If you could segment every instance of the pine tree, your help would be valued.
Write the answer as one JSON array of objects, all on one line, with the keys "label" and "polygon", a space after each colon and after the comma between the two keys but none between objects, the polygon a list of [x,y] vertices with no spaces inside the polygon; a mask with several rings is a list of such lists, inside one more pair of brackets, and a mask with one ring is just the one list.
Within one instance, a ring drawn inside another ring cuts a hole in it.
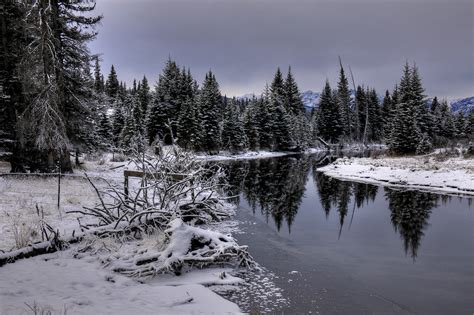
[{"label": "pine tree", "polygon": [[196,101],[194,97],[190,97],[182,104],[178,120],[177,129],[177,143],[182,147],[187,150],[195,149],[197,145],[198,140],[199,128],[197,120],[197,114]]},{"label": "pine tree", "polygon": [[381,108],[379,104],[378,97],[377,93],[376,93],[375,89],[370,89],[367,94],[369,99],[367,101],[369,117],[369,122],[368,140],[373,141],[380,141],[381,139],[383,124],[381,114]]},{"label": "pine tree", "polygon": [[134,119],[132,114],[131,113],[127,113],[125,117],[124,125],[119,135],[119,141],[120,147],[121,147],[127,152],[129,152],[133,145],[134,136],[135,136],[136,127]]},{"label": "pine tree", "polygon": [[351,139],[351,135],[353,127],[351,123],[352,119],[351,114],[350,104],[351,100],[348,80],[346,77],[341,63],[340,66],[340,70],[338,86],[337,93],[337,99],[340,112],[341,122],[343,130],[343,135]]},{"label": "pine tree", "polygon": [[227,104],[225,110],[223,122],[222,139],[222,148],[227,149],[232,153],[237,153],[241,152],[246,148],[247,144],[247,140],[244,128],[244,124],[239,115],[239,111],[237,103],[235,98]]},{"label": "pine tree", "polygon": [[421,79],[419,75],[417,66],[413,65],[411,73],[411,86],[413,106],[415,107],[415,112],[417,124],[419,130],[421,134],[427,134],[430,138],[433,134],[433,117],[427,105],[425,100],[424,89],[422,86]]},{"label": "pine tree", "polygon": [[456,128],[455,123],[454,116],[446,100],[443,100],[440,105],[440,131],[439,135],[445,138],[450,139],[454,137],[456,132]]},{"label": "pine tree", "polygon": [[284,83],[280,69],[278,68],[271,85],[270,90],[270,100],[271,128],[274,142],[273,147],[274,150],[290,150],[294,145],[291,132],[291,116],[285,107],[286,102],[285,83]]},{"label": "pine tree", "polygon": [[103,148],[109,148],[112,143],[113,138],[110,121],[109,120],[106,113],[103,112],[99,114],[99,118],[97,132],[99,139],[100,146]]},{"label": "pine tree", "polygon": [[393,121],[393,127],[389,146],[391,151],[398,154],[415,153],[423,134],[421,134],[418,126],[417,125],[417,109],[415,101],[413,97],[412,78],[412,73],[407,62],[404,67],[403,75],[398,90],[399,94],[397,98],[398,102],[395,108],[395,115]]},{"label": "pine tree", "polygon": [[296,116],[304,113],[305,111],[304,107],[297,84],[293,76],[291,71],[291,67],[289,67],[288,72],[286,79],[284,83],[284,87],[286,96],[286,109],[291,115]]},{"label": "pine tree", "polygon": [[[130,94],[126,96],[124,104],[122,108],[124,113],[124,121],[122,129],[119,134],[119,138],[118,143],[123,150],[128,153],[132,153],[134,150],[140,152],[142,151],[145,145],[144,130],[143,126],[142,121],[141,107],[136,94]],[[116,131],[118,131],[119,125],[118,123]]]},{"label": "pine tree", "polygon": [[431,106],[430,108],[433,114],[438,110],[439,104],[437,97],[435,96],[432,101]]},{"label": "pine tree", "polygon": [[104,92],[105,87],[104,86],[103,77],[101,73],[100,62],[99,64],[99,59],[97,56],[95,59],[94,78],[94,88],[95,92],[99,94],[103,92]]},{"label": "pine tree", "polygon": [[187,71],[184,67],[181,72],[180,91],[181,105],[177,123],[177,141],[180,146],[186,149],[195,149],[198,143],[199,136],[198,115],[196,97],[198,88],[197,84],[193,78],[189,69]]},{"label": "pine tree", "polygon": [[113,98],[117,97],[121,89],[114,66],[112,64],[111,69],[106,82],[105,85],[105,91],[108,96],[112,98]]},{"label": "pine tree", "polygon": [[132,84],[132,88],[130,92],[131,92],[132,95],[136,95],[137,93],[137,83],[136,79],[134,79]]},{"label": "pine tree", "polygon": [[422,136],[421,140],[418,144],[416,150],[416,154],[427,154],[431,152],[433,148],[433,145],[431,141],[431,137],[426,133],[425,132]]},{"label": "pine tree", "polygon": [[317,124],[318,132],[319,136],[325,140],[333,142],[337,142],[342,134],[342,128],[341,124],[339,107],[337,105],[334,99],[332,91],[328,80],[326,80],[325,86],[320,96],[320,100],[318,112],[318,119]]},{"label": "pine tree", "polygon": [[22,52],[26,49],[27,41],[24,19],[24,13],[19,2],[15,1],[6,1],[0,5],[0,32],[2,40],[0,42],[0,159],[4,159],[10,163],[12,172],[25,172],[24,154],[28,154],[22,147],[17,135],[17,128],[18,114],[24,111],[26,104],[23,91],[22,83],[19,76],[19,70],[18,66],[21,62]]},{"label": "pine tree", "polygon": [[120,143],[120,135],[124,126],[125,122],[125,118],[123,112],[123,110],[121,104],[120,105],[116,104],[114,112],[112,118],[112,131],[113,141],[116,147],[119,147]]},{"label": "pine tree", "polygon": [[366,133],[367,111],[368,113],[367,98],[368,98],[363,87],[359,86],[358,85],[355,96],[357,106],[357,110],[356,125],[358,128],[356,135],[356,139],[359,141],[363,141],[364,136]]},{"label": "pine tree", "polygon": [[220,147],[220,130],[219,125],[221,114],[221,97],[218,84],[214,75],[210,70],[206,75],[203,85],[198,97],[198,105],[197,120],[200,127],[199,137],[197,140],[197,146],[199,150],[207,152],[211,154],[218,152]]},{"label": "pine tree", "polygon": [[250,119],[253,119],[255,126],[251,126],[250,122],[247,123],[249,130],[253,129],[253,136],[248,136],[249,139],[255,136],[255,133],[258,133],[258,146],[262,149],[272,149],[275,143],[274,132],[274,124],[273,109],[271,101],[271,93],[270,88],[267,84],[261,99],[255,102],[255,109],[249,112],[254,116]]},{"label": "pine tree", "polygon": [[[468,138],[471,142],[474,141],[474,109],[471,109],[467,116],[466,129],[466,134]],[[470,146],[473,148],[474,149],[474,146]],[[474,151],[472,152],[474,155]]]},{"label": "pine tree", "polygon": [[29,42],[23,54],[21,69],[22,84],[28,92],[27,99],[28,106],[21,116],[20,128],[19,133],[24,140],[25,145],[33,148],[37,151],[30,155],[34,170],[51,171],[55,169],[58,159],[64,172],[72,172],[72,167],[69,157],[70,149],[84,146],[88,140],[86,130],[94,130],[94,122],[87,107],[92,96],[89,65],[92,58],[86,44],[96,36],[96,32],[85,31],[92,28],[100,21],[101,17],[93,17],[90,13],[95,7],[95,1],[79,0],[72,2],[65,0],[48,1],[42,0],[31,3],[25,7],[27,11],[25,16],[26,30]]},{"label": "pine tree", "polygon": [[459,138],[461,139],[466,137],[467,135],[466,129],[467,125],[467,121],[466,117],[462,111],[459,111],[455,116],[455,125],[457,138]]},{"label": "pine tree", "polygon": [[260,130],[259,125],[256,120],[260,117],[257,113],[259,112],[258,108],[259,104],[263,103],[262,99],[258,100],[253,100],[252,103],[247,106],[244,112],[244,128],[246,137],[248,142],[248,146],[250,150],[257,150],[259,147],[259,140]]},{"label": "pine tree", "polygon": [[151,99],[150,90],[146,76],[144,76],[142,80],[139,84],[138,92],[138,96],[141,108],[141,111],[143,115],[142,120],[145,121],[145,119]]},{"label": "pine tree", "polygon": [[293,128],[292,132],[294,143],[299,151],[302,151],[308,148],[312,144],[310,123],[305,113],[301,113],[298,115],[293,117]]},{"label": "pine tree", "polygon": [[[167,62],[163,71],[159,78],[155,91],[155,97],[150,105],[147,120],[147,130],[150,143],[154,141],[158,138],[162,140],[167,144],[171,144],[171,139],[176,136],[177,128],[176,124],[178,119],[181,105],[184,100],[182,88],[182,79],[181,72],[176,62],[169,59]],[[173,135],[170,134],[170,126],[173,133]]]},{"label": "pine tree", "polygon": [[392,122],[393,106],[392,99],[388,90],[387,89],[382,103],[381,115],[383,127],[382,128],[382,137],[387,141],[388,138],[392,128]]}]

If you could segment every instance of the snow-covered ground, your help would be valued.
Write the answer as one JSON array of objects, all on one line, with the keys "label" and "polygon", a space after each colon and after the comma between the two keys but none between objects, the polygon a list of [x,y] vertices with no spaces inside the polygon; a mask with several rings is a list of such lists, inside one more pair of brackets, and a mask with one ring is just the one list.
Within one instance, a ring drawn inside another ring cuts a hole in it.
[{"label": "snow-covered ground", "polygon": [[[205,286],[219,284],[225,285],[238,283],[240,279],[228,275],[222,280],[220,276],[224,272],[229,272],[229,269],[209,269],[193,271],[181,277],[164,276],[162,280],[158,278],[148,282],[139,282],[135,280],[104,269],[94,257],[78,259],[72,257],[71,250],[54,254],[45,255],[19,261],[15,263],[6,265],[0,268],[0,314],[8,315],[19,314],[31,314],[28,305],[53,314],[190,314],[236,314],[241,313],[237,305],[224,299],[210,290]],[[43,314],[39,310],[37,314]]]},{"label": "snow-covered ground", "polygon": [[288,155],[295,154],[294,152],[281,152],[259,151],[249,151],[244,153],[238,154],[231,154],[227,152],[222,152],[217,155],[213,155],[197,154],[196,157],[198,160],[213,161],[238,160],[251,159],[271,158],[274,157],[279,157]]},{"label": "snow-covered ground", "polygon": [[435,154],[426,156],[395,158],[342,158],[329,165],[317,169],[327,175],[341,179],[378,184],[394,187],[410,188],[419,190],[453,194],[474,195],[474,159],[455,158],[443,159],[437,158]]},{"label": "snow-covered ground", "polygon": [[[74,245],[71,249],[62,252],[25,259],[0,267],[0,314],[32,314],[28,306],[37,305],[39,314],[41,310],[52,310],[52,314],[63,314],[66,308],[68,314],[209,314],[233,314],[241,312],[236,304],[226,300],[211,290],[220,292],[224,289],[231,290],[242,280],[230,275],[231,269],[213,269],[194,270],[179,277],[167,275],[158,276],[145,282],[132,279],[105,269],[98,256],[77,255]],[[78,232],[78,217],[82,223],[89,218],[76,214],[68,214],[67,211],[77,209],[95,204],[98,200],[93,189],[79,170],[75,170],[76,175],[63,177],[61,188],[61,206],[57,208],[57,179],[10,175],[0,177],[0,253],[15,248],[15,232],[25,232],[31,240],[38,240],[42,237],[35,232],[39,219],[36,211],[36,205],[43,210],[44,220],[63,235],[70,235],[74,229]],[[84,169],[99,188],[106,183],[102,178],[112,183],[119,184],[123,183],[123,169],[134,168],[126,162],[111,162],[106,155],[103,160],[85,161]],[[222,225],[222,230],[228,231],[236,226],[227,222]],[[9,171],[6,165],[0,165],[0,173]]]},{"label": "snow-covered ground", "polygon": [[[206,154],[198,153],[194,156],[199,160],[210,161],[241,160],[250,159],[260,159],[278,157],[298,154],[301,152],[279,152],[267,151],[261,150],[263,151],[249,151],[242,153],[236,154],[232,154],[226,151],[222,151],[216,155],[210,155]],[[356,143],[354,144],[349,144],[342,147],[341,151],[356,152],[367,150],[383,150],[387,149],[387,146],[382,144],[373,144],[365,145]],[[325,147],[312,147],[314,148],[309,148],[300,153],[307,154],[314,154],[328,151]]]}]

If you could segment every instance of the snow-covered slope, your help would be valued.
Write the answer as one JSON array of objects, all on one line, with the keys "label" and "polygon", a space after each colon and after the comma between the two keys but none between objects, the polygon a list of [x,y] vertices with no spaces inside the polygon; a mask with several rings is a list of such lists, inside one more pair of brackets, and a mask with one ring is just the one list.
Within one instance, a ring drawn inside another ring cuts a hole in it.
[{"label": "snow-covered slope", "polygon": [[302,93],[301,92],[301,97],[304,105],[307,109],[311,109],[317,107],[319,104],[319,98],[321,93],[319,92],[314,92],[310,90],[309,90]]},{"label": "snow-covered slope", "polygon": [[[463,112],[467,113],[471,110],[474,110],[474,96],[465,98],[457,99],[450,101],[451,107],[453,112],[463,111]],[[320,92],[315,92],[311,90],[304,91],[300,94],[305,107],[308,111],[319,106]],[[244,95],[237,97],[237,99],[246,99],[250,100],[257,96],[253,93],[249,93]],[[431,106],[432,98],[427,98],[427,106]],[[355,92],[351,89],[351,99],[355,99]],[[379,98],[380,104],[383,100],[384,94],[380,94]]]},{"label": "snow-covered slope", "polygon": [[253,93],[249,93],[239,96],[237,96],[236,99],[241,100],[251,100],[255,98],[259,98]]},{"label": "snow-covered slope", "polygon": [[[304,106],[309,110],[316,107],[316,109],[319,105],[320,92],[314,92],[310,90],[309,90],[302,93],[301,92],[301,96]],[[352,90],[350,90],[351,95],[351,99],[355,99],[355,92]]]},{"label": "snow-covered slope", "polygon": [[456,100],[454,100],[450,102],[451,106],[453,112],[457,112],[461,111],[467,114],[470,110],[474,110],[474,95],[470,97],[464,98]]}]

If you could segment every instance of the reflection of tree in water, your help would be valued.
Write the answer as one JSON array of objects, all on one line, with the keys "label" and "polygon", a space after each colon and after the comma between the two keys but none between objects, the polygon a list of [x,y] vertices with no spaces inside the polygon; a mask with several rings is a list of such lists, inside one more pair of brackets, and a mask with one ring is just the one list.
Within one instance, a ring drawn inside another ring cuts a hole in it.
[{"label": "reflection of tree in water", "polygon": [[[279,231],[285,221],[289,231],[299,209],[305,190],[307,178],[311,161],[313,170],[313,177],[323,210],[328,218],[332,209],[336,209],[339,216],[339,238],[344,225],[348,221],[350,227],[356,210],[374,201],[378,191],[378,187],[370,184],[358,183],[335,179],[316,171],[317,163],[309,157],[302,156],[295,158],[284,158],[261,160],[253,160],[228,163],[223,165],[228,175],[228,194],[233,195],[242,194],[254,211],[259,207],[267,219],[272,217]],[[410,253],[411,257],[415,258],[425,230],[428,226],[428,220],[432,210],[437,204],[438,200],[446,204],[451,197],[432,194],[415,191],[399,191],[386,188],[385,192],[391,214],[391,220],[396,232],[400,234],[403,241],[406,254]],[[349,214],[350,220],[346,219]],[[236,202],[240,202],[237,197]]]},{"label": "reflection of tree in water", "polygon": [[[403,240],[405,253],[409,253],[414,260],[417,256],[417,252],[424,234],[424,230],[429,226],[428,222],[432,209],[437,206],[437,202],[440,197],[438,195],[416,191],[399,191],[386,188],[385,193],[389,203],[389,208],[391,212],[391,221],[395,229],[400,235]],[[444,203],[446,199],[442,198]]]},{"label": "reflection of tree in water", "polygon": [[328,217],[332,208],[336,208],[339,215],[339,224],[340,222],[339,237],[340,237],[350,205],[352,196],[354,196],[354,201],[352,209],[351,222],[356,208],[360,208],[364,203],[364,201],[369,202],[374,200],[378,190],[378,187],[374,185],[343,181],[327,176],[320,172],[316,171],[317,165],[313,164],[313,177],[319,196],[321,204],[327,217]]},{"label": "reflection of tree in water", "polygon": [[234,167],[227,167],[226,170],[229,175],[229,182],[239,189],[243,193],[249,204],[255,210],[259,206],[263,214],[266,214],[267,219],[271,216],[275,222],[279,231],[284,221],[286,221],[289,231],[300,206],[304,194],[309,168],[309,158],[306,156],[300,156],[295,158],[283,158],[263,160],[254,160],[238,163],[234,163]]}]

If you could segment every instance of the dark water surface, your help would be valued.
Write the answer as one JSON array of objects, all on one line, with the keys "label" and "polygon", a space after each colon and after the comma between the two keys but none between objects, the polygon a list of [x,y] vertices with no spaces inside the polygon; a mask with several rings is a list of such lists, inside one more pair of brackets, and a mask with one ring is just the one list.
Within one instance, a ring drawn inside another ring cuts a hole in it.
[{"label": "dark water surface", "polygon": [[[244,233],[236,235],[239,243],[249,245],[250,252],[257,261],[276,276],[272,281],[281,288],[288,303],[275,306],[271,311],[277,313],[368,314],[474,314],[474,208],[472,198],[453,197],[416,191],[390,189],[372,185],[338,180],[323,175],[316,170],[322,158],[313,156],[301,156],[234,162],[225,165],[231,183],[237,187],[231,192],[240,195],[237,217]],[[251,297],[242,307],[245,312],[261,312],[266,310]]]}]

